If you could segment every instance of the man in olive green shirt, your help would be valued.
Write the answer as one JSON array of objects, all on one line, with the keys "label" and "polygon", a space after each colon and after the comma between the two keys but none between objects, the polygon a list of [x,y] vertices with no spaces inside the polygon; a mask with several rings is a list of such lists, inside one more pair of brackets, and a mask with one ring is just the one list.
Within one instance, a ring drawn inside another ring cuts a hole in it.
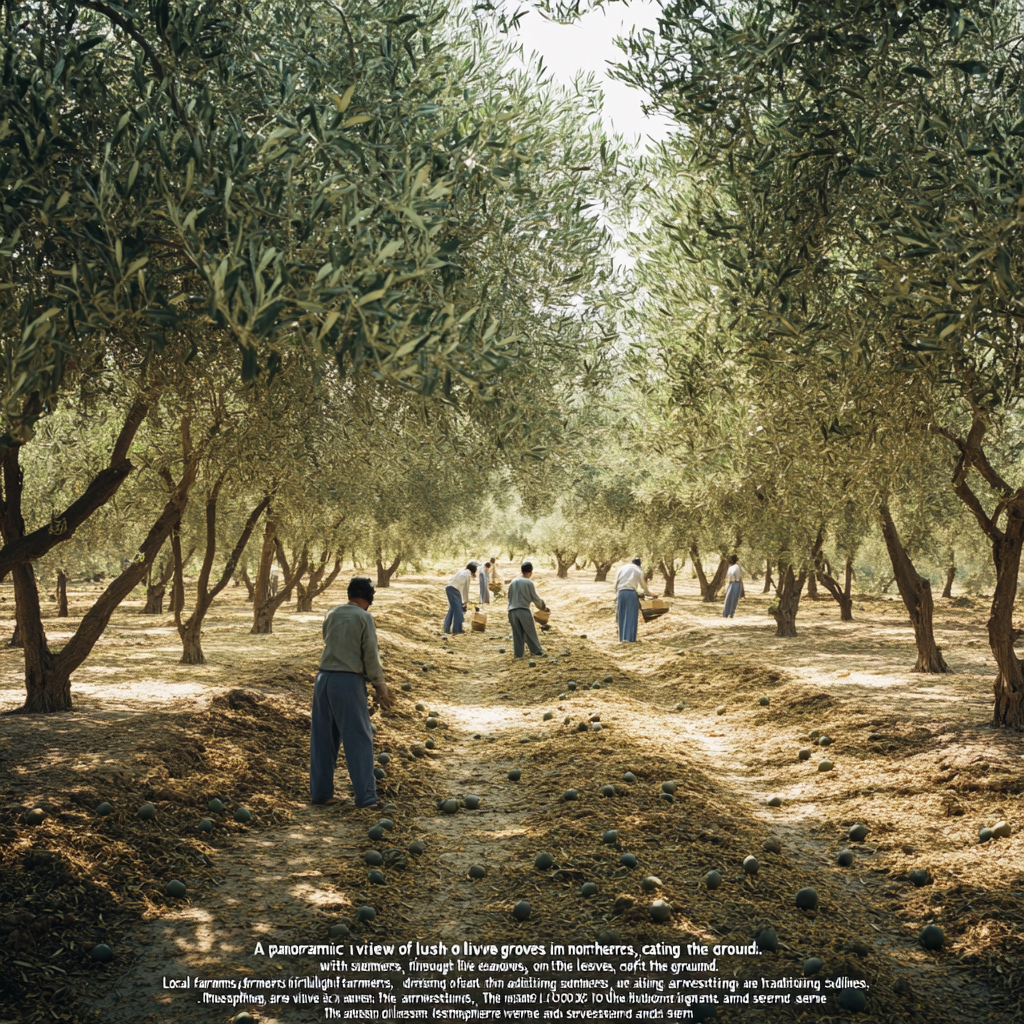
[{"label": "man in olive green shirt", "polygon": [[377,796],[373,771],[373,733],[368,714],[365,683],[373,684],[381,708],[390,707],[391,699],[381,666],[374,621],[368,610],[376,591],[368,577],[355,577],[348,583],[348,604],[335,607],[326,616],[323,627],[325,645],[314,687],[311,718],[310,767],[311,802],[320,806],[340,803],[334,795],[334,774],[339,748],[343,745],[356,807],[382,807]]}]

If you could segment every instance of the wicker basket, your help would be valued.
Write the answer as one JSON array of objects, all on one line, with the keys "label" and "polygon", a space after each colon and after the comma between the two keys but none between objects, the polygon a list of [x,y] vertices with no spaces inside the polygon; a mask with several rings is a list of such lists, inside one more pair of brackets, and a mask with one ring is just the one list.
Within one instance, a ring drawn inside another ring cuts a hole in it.
[{"label": "wicker basket", "polygon": [[471,631],[484,632],[486,628],[487,616],[486,614],[476,610],[473,614],[471,621]]},{"label": "wicker basket", "polygon": [[533,612],[534,620],[545,626],[548,622],[550,617],[550,612],[538,609]]}]

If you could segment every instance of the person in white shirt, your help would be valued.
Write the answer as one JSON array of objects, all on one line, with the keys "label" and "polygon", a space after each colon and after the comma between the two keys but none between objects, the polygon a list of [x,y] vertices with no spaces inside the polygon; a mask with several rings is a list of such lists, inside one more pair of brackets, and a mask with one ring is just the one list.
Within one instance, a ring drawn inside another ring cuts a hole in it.
[{"label": "person in white shirt", "polygon": [[639,594],[650,595],[641,566],[641,558],[637,557],[619,570],[616,579],[616,612],[620,642],[635,642],[637,638],[637,630],[639,614]]},{"label": "person in white shirt", "polygon": [[491,562],[487,561],[479,572],[479,591],[481,604],[487,604],[491,602],[491,595],[488,586],[490,582],[490,574],[488,570],[491,568]]},{"label": "person in white shirt", "polygon": [[722,616],[733,618],[738,601],[743,594],[743,585],[744,573],[738,562],[738,555],[731,555],[729,559],[729,567],[726,578],[727,586]]},{"label": "person in white shirt", "polygon": [[448,599],[449,607],[443,626],[443,633],[455,635],[463,633],[464,614],[468,607],[470,582],[476,576],[478,565],[475,561],[470,561],[466,568],[455,573],[446,587],[446,595]]}]

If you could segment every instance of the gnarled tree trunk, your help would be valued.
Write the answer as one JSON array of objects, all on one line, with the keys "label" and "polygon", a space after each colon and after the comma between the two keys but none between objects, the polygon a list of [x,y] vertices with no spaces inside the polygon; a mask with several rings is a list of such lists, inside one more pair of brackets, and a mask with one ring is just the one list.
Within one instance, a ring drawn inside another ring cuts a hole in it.
[{"label": "gnarled tree trunk", "polygon": [[772,570],[773,563],[771,559],[766,560],[765,580],[762,592],[764,594],[770,593],[773,587]]},{"label": "gnarled tree trunk", "polygon": [[555,556],[557,565],[557,575],[559,578],[566,579],[570,568],[575,564],[577,558],[578,552],[569,553],[564,549],[556,549],[552,552]]},{"label": "gnarled tree trunk", "polygon": [[57,569],[56,574],[56,582],[55,595],[57,606],[57,613],[56,617],[61,618],[68,617],[69,613],[67,593],[67,585],[68,579],[67,575],[63,569]]},{"label": "gnarled tree trunk", "polygon": [[606,582],[609,571],[614,563],[614,559],[606,561],[599,561],[594,559],[595,575],[595,582]]},{"label": "gnarled tree trunk", "polygon": [[[293,570],[289,565],[283,545],[277,534],[277,521],[267,517],[257,576],[254,587],[254,616],[251,634],[269,634],[273,632],[273,620],[278,608],[288,600],[297,580],[305,574],[308,563],[308,556],[304,551]],[[276,595],[270,596],[270,570],[275,554],[283,574],[282,587]]]},{"label": "gnarled tree trunk", "polygon": [[377,588],[390,588],[391,578],[398,569],[402,558],[402,551],[398,552],[389,564],[385,564],[383,552],[378,550],[376,554]]},{"label": "gnarled tree trunk", "polygon": [[827,590],[840,606],[840,615],[841,621],[852,621],[852,580],[853,576],[852,561],[852,556],[848,556],[846,561],[844,587],[840,585],[831,573],[831,565],[823,558],[822,551],[824,533],[822,528],[819,532],[812,550],[812,556],[818,581]]},{"label": "gnarled tree trunk", "polygon": [[941,596],[943,598],[952,598],[952,587],[955,580],[956,573],[955,552],[951,550],[948,556],[949,561],[947,566],[945,584]]},{"label": "gnarled tree trunk", "polygon": [[901,541],[887,505],[881,502],[879,510],[882,532],[893,569],[895,582],[909,615],[914,631],[919,656],[912,671],[927,673],[943,673],[948,671],[948,667],[934,638],[933,623],[933,603],[930,581],[917,572]]},{"label": "gnarled tree trunk", "polygon": [[663,597],[675,597],[674,584],[677,572],[677,569],[674,558],[667,561],[663,559],[659,561],[658,570],[662,575],[665,581]]},{"label": "gnarled tree trunk", "polygon": [[334,566],[326,576],[327,563],[330,557],[329,552],[325,550],[316,565],[310,567],[308,583],[304,584],[300,581],[296,582],[297,599],[297,612],[312,613],[314,599],[326,591],[331,585],[340,573],[341,565],[340,555],[335,559]]},{"label": "gnarled tree trunk", "polygon": [[799,574],[795,573],[792,563],[780,560],[778,567],[779,578],[776,598],[769,607],[777,625],[776,637],[792,637],[797,635],[795,624],[801,597],[807,577],[807,571],[802,569]]}]

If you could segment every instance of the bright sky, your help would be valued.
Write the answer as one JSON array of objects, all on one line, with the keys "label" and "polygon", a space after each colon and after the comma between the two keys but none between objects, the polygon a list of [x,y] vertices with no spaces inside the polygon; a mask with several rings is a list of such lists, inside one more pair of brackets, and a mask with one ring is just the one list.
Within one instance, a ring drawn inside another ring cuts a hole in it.
[{"label": "bright sky", "polygon": [[646,118],[641,112],[641,93],[608,76],[609,64],[621,61],[625,56],[614,43],[616,36],[627,36],[631,27],[655,29],[660,5],[646,0],[635,0],[627,5],[616,3],[589,13],[567,27],[544,20],[538,12],[531,10],[520,20],[518,34],[528,60],[532,51],[542,57],[547,68],[563,84],[569,85],[580,72],[593,72],[605,95],[605,119],[626,139],[643,148],[648,140],[660,140],[668,135],[670,122],[662,117]]}]

